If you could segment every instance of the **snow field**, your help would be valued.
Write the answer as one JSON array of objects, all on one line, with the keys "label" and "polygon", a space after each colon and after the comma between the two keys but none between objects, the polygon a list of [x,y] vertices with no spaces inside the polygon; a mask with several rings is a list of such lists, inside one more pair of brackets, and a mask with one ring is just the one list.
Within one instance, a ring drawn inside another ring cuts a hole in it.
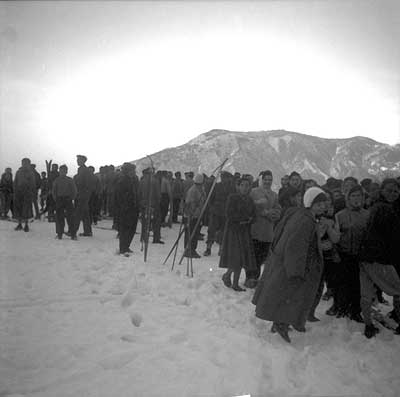
[{"label": "snow field", "polygon": [[[162,229],[163,246],[150,244],[148,262],[144,263],[137,234],[131,247],[135,253],[128,258],[114,254],[119,243],[113,231],[93,229],[94,238],[81,238],[77,241],[54,239],[55,225],[44,222],[33,222],[30,233],[14,232],[12,222],[0,222],[0,270],[0,396],[130,396],[234,396],[248,394],[252,396],[398,396],[400,392],[400,338],[384,328],[376,338],[368,340],[362,335],[363,325],[343,319],[333,319],[323,314],[332,302],[322,302],[316,311],[321,322],[307,325],[306,334],[291,332],[292,344],[287,344],[276,334],[270,333],[271,323],[256,319],[251,301],[253,290],[237,293],[221,284],[223,270],[218,268],[217,246],[213,247],[212,256],[193,260],[194,278],[186,278],[186,259],[171,272],[172,256],[166,265],[162,264],[177,236],[179,225]],[[199,254],[206,248],[204,242],[199,242]],[[178,261],[182,250],[182,241],[177,256]],[[102,221],[101,225],[109,225],[110,221]]]}]

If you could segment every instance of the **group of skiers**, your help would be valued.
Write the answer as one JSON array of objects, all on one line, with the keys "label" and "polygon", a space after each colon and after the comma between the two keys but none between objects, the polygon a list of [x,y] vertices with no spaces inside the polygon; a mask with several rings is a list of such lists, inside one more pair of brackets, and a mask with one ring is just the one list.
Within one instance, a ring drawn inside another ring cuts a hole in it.
[{"label": "group of skiers", "polygon": [[[161,229],[178,222],[178,215],[184,228],[184,256],[191,259],[201,257],[197,250],[199,240],[206,239],[205,257],[211,255],[214,243],[218,243],[219,267],[227,269],[222,278],[224,285],[238,292],[246,290],[239,285],[241,270],[245,269],[244,287],[256,289],[252,301],[256,307],[256,317],[273,322],[272,329],[290,343],[289,332],[292,328],[305,333],[305,323],[318,321],[314,313],[321,299],[334,301],[325,314],[365,323],[365,334],[369,339],[378,332],[372,321],[371,310],[374,299],[386,304],[382,292],[393,297],[392,320],[400,321],[400,178],[387,178],[380,184],[369,179],[359,181],[351,176],[341,180],[330,177],[321,187],[313,179],[305,180],[295,171],[281,178],[281,187],[278,194],[272,190],[273,174],[268,170],[260,172],[257,180],[247,174],[220,172],[220,181],[206,175],[185,171],[183,180],[180,172],[156,171],[152,166],[144,169],[139,180],[134,163],[125,163],[118,169],[112,166],[100,167],[99,173],[85,165],[87,158],[82,155],[77,155],[78,172],[73,178],[67,177],[68,167],[54,164],[41,176],[26,157],[13,180],[10,168],[5,170],[0,183],[1,215],[6,218],[10,209],[18,221],[17,230],[29,231],[28,220],[33,217],[33,207],[38,218],[43,211],[47,211],[49,221],[55,220],[57,238],[61,239],[64,233],[76,240],[81,220],[83,224],[83,236],[93,236],[91,225],[103,216],[113,217],[113,229],[118,231],[120,254],[127,256],[132,253],[130,246],[140,218],[141,222],[141,241],[147,245],[151,231],[154,244],[162,244]],[[207,227],[207,237],[200,232],[203,226]],[[39,191],[42,210],[37,209]],[[69,228],[65,232],[65,218]],[[394,332],[400,334],[399,326]]]}]

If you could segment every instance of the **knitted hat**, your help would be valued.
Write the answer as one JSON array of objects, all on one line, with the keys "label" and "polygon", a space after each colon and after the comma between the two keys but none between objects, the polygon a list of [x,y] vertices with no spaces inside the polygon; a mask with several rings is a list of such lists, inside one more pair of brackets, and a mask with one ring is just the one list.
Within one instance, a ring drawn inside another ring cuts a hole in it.
[{"label": "knitted hat", "polygon": [[322,201],[326,201],[326,197],[325,192],[320,188],[316,187],[312,187],[308,189],[307,189],[304,195],[303,199],[304,207],[307,208],[311,208],[311,207],[314,203]]},{"label": "knitted hat", "polygon": [[197,184],[203,184],[204,180],[204,178],[203,174],[196,174],[196,176],[194,178],[194,183]]}]

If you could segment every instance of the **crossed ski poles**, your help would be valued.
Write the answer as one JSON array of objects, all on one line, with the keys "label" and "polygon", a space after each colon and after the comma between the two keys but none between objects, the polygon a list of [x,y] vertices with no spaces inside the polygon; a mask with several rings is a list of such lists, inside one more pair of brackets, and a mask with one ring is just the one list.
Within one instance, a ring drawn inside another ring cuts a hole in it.
[{"label": "crossed ski poles", "polygon": [[[211,174],[217,173],[201,211],[193,230],[188,229],[189,240],[185,247],[184,252],[180,259],[179,264],[181,264],[188,248],[191,247],[191,243],[194,237],[201,220],[206,209],[211,196],[216,184],[218,178],[225,164],[229,160],[226,158],[221,165],[218,166]],[[185,230],[183,226],[184,222],[184,216],[182,219],[178,236],[174,244],[166,258],[163,263],[163,266],[167,261],[175,249],[175,252],[172,266],[171,271],[174,269],[176,254],[180,239]],[[193,277],[193,271],[192,258],[188,258],[187,273],[189,277],[189,266],[190,268],[191,277]]]}]

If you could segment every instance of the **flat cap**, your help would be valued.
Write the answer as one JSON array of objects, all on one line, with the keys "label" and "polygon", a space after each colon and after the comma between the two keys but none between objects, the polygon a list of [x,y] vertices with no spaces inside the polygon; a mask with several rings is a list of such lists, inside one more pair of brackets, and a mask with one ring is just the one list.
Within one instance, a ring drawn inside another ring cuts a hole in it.
[{"label": "flat cap", "polygon": [[77,157],[77,159],[82,159],[85,163],[87,161],[87,157],[84,155],[79,154],[75,157]]}]

